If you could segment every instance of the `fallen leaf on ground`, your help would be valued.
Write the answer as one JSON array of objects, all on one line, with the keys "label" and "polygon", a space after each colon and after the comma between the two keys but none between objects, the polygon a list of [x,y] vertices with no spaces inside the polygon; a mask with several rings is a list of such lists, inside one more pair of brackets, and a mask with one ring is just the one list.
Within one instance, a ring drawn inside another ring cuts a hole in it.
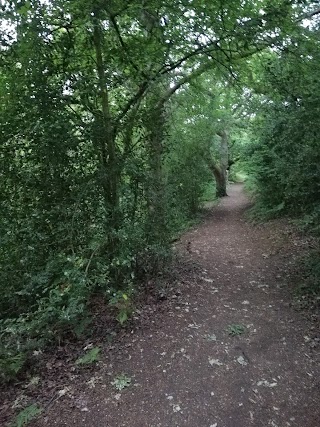
[{"label": "fallen leaf on ground", "polygon": [[212,366],[216,365],[217,366],[221,366],[224,364],[220,362],[219,359],[217,359],[209,358],[209,364]]},{"label": "fallen leaf on ground", "polygon": [[239,356],[237,359],[237,361],[240,365],[245,366],[249,363],[244,359],[244,358],[243,356]]},{"label": "fallen leaf on ground", "polygon": [[267,387],[272,388],[277,386],[277,382],[275,382],[271,383],[265,380],[262,380],[257,382],[257,386],[263,386]]}]

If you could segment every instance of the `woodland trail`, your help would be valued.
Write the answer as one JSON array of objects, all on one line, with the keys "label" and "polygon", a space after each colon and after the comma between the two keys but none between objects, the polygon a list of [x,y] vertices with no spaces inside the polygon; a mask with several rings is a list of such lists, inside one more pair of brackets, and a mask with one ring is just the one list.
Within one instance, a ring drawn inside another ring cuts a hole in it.
[{"label": "woodland trail", "polygon": [[[178,282],[172,294],[159,310],[152,314],[146,325],[127,335],[123,343],[105,351],[95,370],[83,375],[71,375],[64,379],[65,393],[48,407],[43,417],[32,426],[123,427],[316,427],[320,426],[319,383],[320,374],[319,358],[314,337],[317,331],[314,323],[291,306],[291,291],[287,273],[293,255],[288,248],[296,246],[282,225],[275,222],[258,227],[245,221],[243,215],[248,203],[241,184],[231,185],[229,196],[207,212],[203,221],[184,236],[176,248],[183,258],[181,269],[178,273]],[[131,384],[119,392],[110,383],[121,372],[131,378]]]}]

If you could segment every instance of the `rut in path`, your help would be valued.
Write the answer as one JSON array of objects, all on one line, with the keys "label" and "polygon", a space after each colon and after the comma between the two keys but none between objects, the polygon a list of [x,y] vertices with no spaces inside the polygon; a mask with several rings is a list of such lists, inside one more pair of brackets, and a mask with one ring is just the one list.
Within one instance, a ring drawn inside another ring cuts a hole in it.
[{"label": "rut in path", "polygon": [[[287,268],[290,258],[281,255],[282,247],[288,238],[279,225],[255,227],[243,220],[243,212],[249,204],[241,185],[232,185],[228,197],[223,199],[218,206],[212,209],[201,224],[186,234],[177,248],[185,258],[185,263],[191,267],[182,272],[176,293],[168,306],[168,311],[162,314],[155,314],[154,321],[132,334],[120,350],[106,351],[90,382],[80,377],[66,379],[66,395],[52,404],[43,419],[38,421],[36,425],[92,427],[205,427],[316,427],[320,427],[319,380],[319,366],[315,349],[310,344],[310,322],[291,307],[288,286]],[[131,386],[117,392],[110,383],[121,372],[131,378]],[[228,333],[228,327],[233,326],[234,333],[239,335],[233,336]],[[235,325],[244,326],[244,331]]]}]

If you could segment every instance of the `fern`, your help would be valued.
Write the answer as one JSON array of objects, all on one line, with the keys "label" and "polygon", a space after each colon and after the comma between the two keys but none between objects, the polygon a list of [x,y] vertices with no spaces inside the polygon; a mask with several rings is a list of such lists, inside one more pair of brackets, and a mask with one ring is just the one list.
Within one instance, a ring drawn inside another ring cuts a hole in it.
[{"label": "fern", "polygon": [[41,414],[42,410],[38,405],[34,404],[32,404],[21,411],[17,416],[13,424],[12,423],[12,427],[23,427],[27,425],[35,418],[39,415]]},{"label": "fern", "polygon": [[80,365],[91,364],[99,360],[99,354],[101,350],[99,347],[93,347],[88,353],[76,360],[75,364]]}]

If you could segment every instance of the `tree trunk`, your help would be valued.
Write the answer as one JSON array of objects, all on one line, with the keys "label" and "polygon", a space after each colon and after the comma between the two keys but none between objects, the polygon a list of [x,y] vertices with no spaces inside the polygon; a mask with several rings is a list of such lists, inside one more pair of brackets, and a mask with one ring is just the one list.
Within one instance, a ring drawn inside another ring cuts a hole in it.
[{"label": "tree trunk", "polygon": [[227,178],[228,160],[229,162],[228,155],[228,133],[225,130],[217,132],[217,133],[221,139],[220,146],[220,166],[216,165],[211,159],[209,162],[209,166],[214,176],[216,183],[216,197],[223,197],[227,196]]},{"label": "tree trunk", "polygon": [[213,175],[216,182],[216,197],[223,197],[227,196],[227,171],[229,164],[228,165],[229,158],[228,160],[229,155],[228,150],[228,133],[224,130],[217,133],[221,137],[220,150],[220,163],[218,166],[210,157],[210,152],[207,161],[208,165]]},{"label": "tree trunk", "polygon": [[219,166],[216,165],[213,161],[209,161],[209,167],[214,176],[216,184],[216,197],[218,197],[218,198],[227,196],[226,185],[226,173],[223,173]]},{"label": "tree trunk", "polygon": [[93,24],[93,44],[95,52],[98,78],[98,84],[100,99],[101,110],[97,111],[95,118],[97,131],[96,142],[98,147],[100,158],[100,182],[102,187],[106,214],[107,249],[111,259],[116,252],[116,242],[114,236],[114,231],[118,228],[120,223],[119,212],[119,187],[120,175],[116,149],[116,136],[110,111],[110,107],[109,100],[102,49],[103,41],[103,36],[100,22],[95,13]]},{"label": "tree trunk", "polygon": [[148,151],[150,174],[148,185],[148,224],[151,229],[149,231],[153,241],[160,242],[166,241],[166,232],[167,230],[165,216],[166,216],[165,199],[164,179],[163,176],[163,146],[165,135],[165,108],[162,103],[154,105],[151,100],[149,108],[150,108],[150,114],[148,114],[146,126],[148,130]]},{"label": "tree trunk", "polygon": [[227,195],[226,189],[227,181],[227,171],[229,164],[229,157],[228,140],[228,136],[227,132],[225,130],[218,132],[218,134],[221,139],[220,146],[220,164],[221,174],[223,175],[222,182],[222,183],[224,187],[224,195]]}]

